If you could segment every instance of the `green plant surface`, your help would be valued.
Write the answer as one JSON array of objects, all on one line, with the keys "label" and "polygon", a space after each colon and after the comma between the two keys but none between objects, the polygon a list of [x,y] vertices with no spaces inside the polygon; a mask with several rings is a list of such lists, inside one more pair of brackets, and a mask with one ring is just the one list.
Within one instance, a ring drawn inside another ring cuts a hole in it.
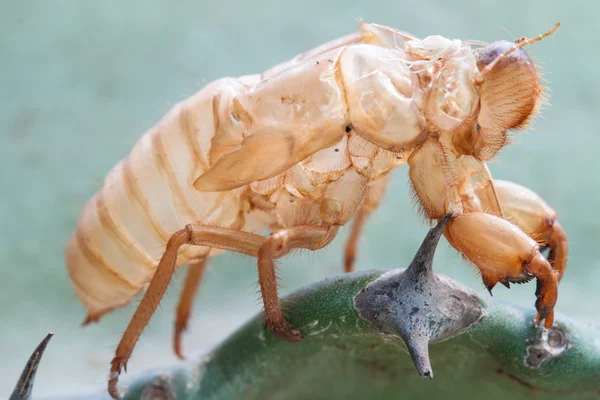
[{"label": "green plant surface", "polygon": [[[332,399],[397,398],[398,393],[414,398],[476,398],[484,392],[486,399],[528,399],[534,392],[550,399],[591,399],[600,397],[600,347],[597,340],[582,333],[581,327],[560,317],[553,327],[546,329],[535,325],[532,313],[494,301],[487,301],[449,278],[433,273],[434,256],[445,227],[452,217],[450,212],[428,232],[407,269],[358,272],[324,280],[298,291],[285,299],[288,309],[288,320],[305,338],[299,343],[289,343],[275,336],[265,325],[264,314],[259,314],[211,352],[182,368],[148,372],[126,389],[126,399]],[[29,400],[32,391],[33,380],[43,352],[52,333],[33,352],[10,399]]]},{"label": "green plant surface", "polygon": [[175,393],[178,399],[332,399],[346,399],[451,398],[461,399],[482,398],[489,400],[509,398],[513,400],[537,398],[552,399],[600,399],[600,348],[592,336],[585,336],[586,330],[558,314],[556,324],[568,337],[569,347],[563,355],[546,361],[537,369],[525,365],[528,348],[536,343],[541,330],[533,325],[534,315],[531,311],[509,306],[492,300],[480,300],[488,315],[458,336],[430,346],[431,361],[435,374],[434,380],[423,380],[418,374],[403,342],[397,338],[383,334],[371,324],[360,319],[353,305],[353,298],[365,285],[381,275],[382,271],[359,272],[328,279],[296,292],[288,298],[290,322],[302,332],[304,340],[297,344],[291,344],[280,340],[264,329],[264,316],[260,314],[237,331],[215,350],[202,358],[200,362],[180,369],[151,373],[131,383],[126,399],[138,399],[150,384]]}]

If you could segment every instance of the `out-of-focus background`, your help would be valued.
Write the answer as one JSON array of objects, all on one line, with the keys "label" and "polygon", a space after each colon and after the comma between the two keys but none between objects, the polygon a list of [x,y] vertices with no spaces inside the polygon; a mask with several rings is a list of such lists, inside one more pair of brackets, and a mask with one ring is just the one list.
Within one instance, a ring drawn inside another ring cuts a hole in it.
[{"label": "out-of-focus background", "polygon": [[[292,2],[269,0],[192,1],[186,2],[105,0],[101,2],[21,0],[0,2],[0,337],[0,397],[8,396],[33,348],[48,331],[56,332],[39,370],[34,395],[39,398],[103,391],[113,351],[133,312],[135,304],[108,315],[99,324],[80,328],[85,312],[73,293],[63,261],[63,249],[85,201],[97,190],[108,170],[127,153],[137,139],[175,104],[214,79],[258,72],[319,44],[355,30],[358,18],[390,25],[422,37],[437,33],[450,38],[493,40],[538,35],[559,20],[563,25],[555,35],[527,49],[546,72],[552,103],[532,129],[518,136],[518,144],[506,148],[490,167],[494,177],[516,181],[533,189],[560,213],[560,220],[569,237],[571,253],[568,268],[561,286],[557,311],[583,324],[594,324],[599,315],[600,250],[600,201],[598,149],[600,145],[599,78],[595,33],[600,21],[600,3],[573,1],[562,4],[543,1],[433,1],[375,0],[358,4],[344,0],[307,0]],[[192,356],[207,351],[260,309],[255,284],[257,277],[253,259],[227,253],[211,261],[185,341],[185,351]],[[360,244],[358,269],[403,267],[409,263],[425,233],[409,196],[406,166],[394,173],[392,186],[379,211],[370,220]],[[148,368],[177,362],[171,350],[173,313],[184,273],[182,269],[134,353],[129,366],[129,376]],[[325,250],[288,257],[281,263],[284,293],[339,272],[347,229]],[[435,269],[483,293],[484,289],[477,272],[444,243],[436,254]],[[535,283],[506,289],[499,285],[493,294],[501,300],[533,308]]]}]

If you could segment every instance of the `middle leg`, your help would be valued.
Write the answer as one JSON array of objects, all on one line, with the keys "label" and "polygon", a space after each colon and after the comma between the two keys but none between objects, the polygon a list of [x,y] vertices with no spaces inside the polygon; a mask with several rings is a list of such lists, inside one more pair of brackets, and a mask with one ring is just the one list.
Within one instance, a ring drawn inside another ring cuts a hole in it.
[{"label": "middle leg", "polygon": [[379,205],[384,195],[389,183],[389,177],[386,176],[369,184],[369,187],[365,201],[355,217],[351,227],[350,233],[345,246],[344,253],[344,272],[350,272],[354,271],[354,267],[359,239],[362,233],[365,222],[369,216]]},{"label": "middle leg", "polygon": [[258,263],[259,283],[266,316],[266,326],[271,328],[280,337],[290,342],[296,342],[302,338],[298,331],[291,329],[281,310],[277,287],[276,269],[274,259],[286,254],[293,248],[303,248],[311,250],[317,250],[329,244],[335,237],[339,228],[338,226],[323,226],[321,227],[295,227],[283,229],[270,235],[258,251]]}]

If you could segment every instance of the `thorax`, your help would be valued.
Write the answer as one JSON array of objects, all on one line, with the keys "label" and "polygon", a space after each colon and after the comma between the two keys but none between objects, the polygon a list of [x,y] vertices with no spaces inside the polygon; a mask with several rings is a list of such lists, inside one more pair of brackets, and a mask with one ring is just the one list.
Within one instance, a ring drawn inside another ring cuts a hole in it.
[{"label": "thorax", "polygon": [[[386,176],[393,168],[406,163],[409,153],[395,153],[380,148],[350,131],[335,145],[320,151],[286,171],[270,179],[251,183],[245,195],[248,203],[247,209],[249,213],[254,212],[262,215],[272,228],[279,228],[297,225],[316,225],[333,218],[336,224],[343,225],[355,215],[364,200],[371,183]],[[334,213],[339,206],[339,215],[331,217],[332,207]]]}]

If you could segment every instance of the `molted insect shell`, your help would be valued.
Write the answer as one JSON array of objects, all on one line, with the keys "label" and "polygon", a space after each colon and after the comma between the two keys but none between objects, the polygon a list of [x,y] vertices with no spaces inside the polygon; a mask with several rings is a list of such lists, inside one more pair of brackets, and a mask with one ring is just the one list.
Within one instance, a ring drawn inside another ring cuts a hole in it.
[{"label": "molted insect shell", "polygon": [[446,131],[451,131],[459,127],[472,113],[477,103],[477,93],[473,84],[473,77],[477,70],[473,56],[470,52],[462,51],[446,61],[435,77],[428,102],[428,107],[427,112],[430,120],[440,129]]},{"label": "molted insect shell", "polygon": [[[482,129],[491,129],[497,131],[501,131],[523,127],[534,111],[541,92],[538,76],[535,66],[526,52],[522,49],[517,49],[504,57],[485,77],[480,89],[480,102],[481,106],[478,121]],[[506,41],[497,41],[482,49],[477,58],[477,66],[481,70],[504,52],[516,44]]]},{"label": "molted insect shell", "polygon": [[423,59],[429,59],[436,58],[442,52],[450,50],[458,50],[461,46],[461,42],[458,40],[451,40],[439,35],[432,35],[420,40],[411,40],[405,44],[405,48],[409,53],[418,55]]}]

